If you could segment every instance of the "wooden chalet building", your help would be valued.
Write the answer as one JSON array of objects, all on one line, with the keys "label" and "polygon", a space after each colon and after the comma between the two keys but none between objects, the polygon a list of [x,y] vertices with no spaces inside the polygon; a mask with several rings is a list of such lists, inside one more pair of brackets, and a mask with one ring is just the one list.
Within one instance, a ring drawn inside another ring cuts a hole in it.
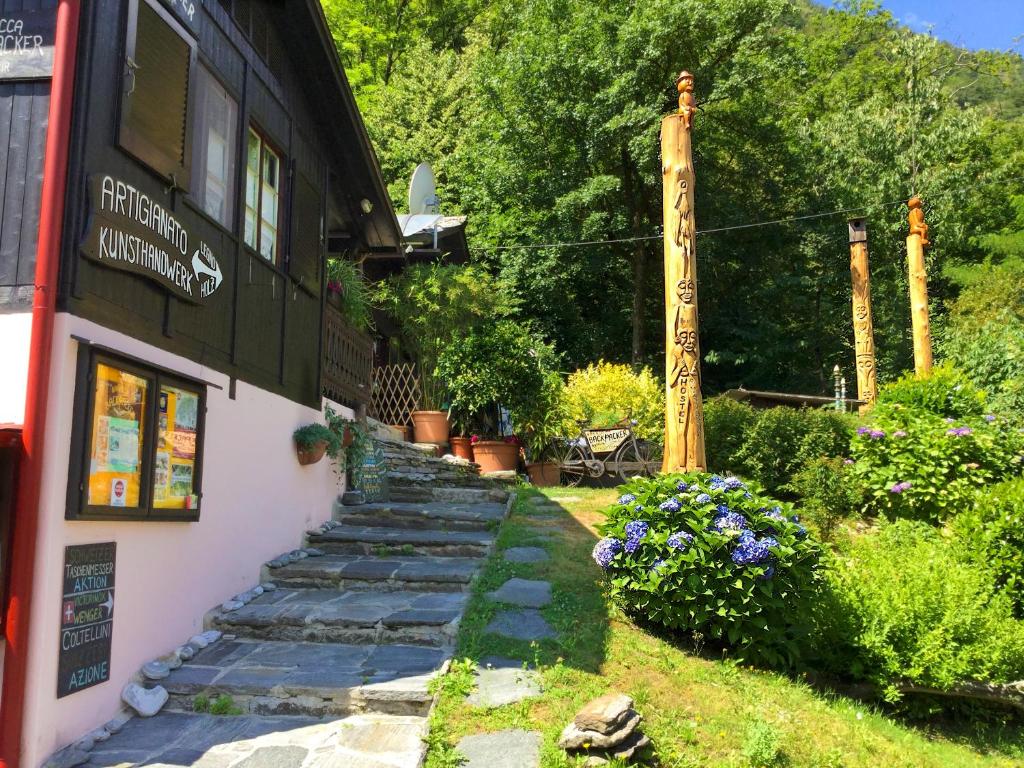
[{"label": "wooden chalet building", "polygon": [[108,720],[119,707],[121,689],[140,665],[200,631],[204,612],[250,584],[260,562],[298,545],[303,531],[328,519],[340,485],[328,462],[299,466],[291,437],[294,428],[320,419],[326,393],[340,408],[357,409],[369,401],[370,339],[353,332],[325,302],[326,256],[400,255],[405,247],[380,171],[316,0],[2,0],[0,20],[0,362],[0,552],[5,630],[0,722],[0,761],[4,768],[35,768],[56,748]]}]

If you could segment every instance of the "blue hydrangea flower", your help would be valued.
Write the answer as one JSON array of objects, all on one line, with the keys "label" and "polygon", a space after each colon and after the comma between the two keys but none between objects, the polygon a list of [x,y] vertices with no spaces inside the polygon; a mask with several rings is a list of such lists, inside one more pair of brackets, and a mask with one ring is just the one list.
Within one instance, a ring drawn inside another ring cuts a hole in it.
[{"label": "blue hydrangea flower", "polygon": [[611,537],[605,537],[596,543],[592,551],[592,557],[603,569],[607,569],[615,555],[622,551],[623,547],[622,542],[615,538]]},{"label": "blue hydrangea flower", "polygon": [[634,511],[638,512],[642,512],[644,509],[643,505],[639,504],[638,504],[634,506]]},{"label": "blue hydrangea flower", "polygon": [[663,559],[657,559],[652,565],[649,570],[653,572],[661,570],[666,564],[666,561]]},{"label": "blue hydrangea flower", "polygon": [[799,539],[805,539],[808,534],[807,530],[802,524],[797,524],[797,529],[794,535]]},{"label": "blue hydrangea flower", "polygon": [[730,511],[729,507],[725,504],[720,504],[715,507],[719,515],[724,515],[729,513]]},{"label": "blue hydrangea flower", "polygon": [[679,500],[675,498],[670,498],[659,505],[659,509],[666,512],[675,513],[681,510],[682,506]]},{"label": "blue hydrangea flower", "polygon": [[725,479],[724,484],[725,490],[735,490],[742,489],[746,488],[745,484],[738,478],[734,477],[730,477]]},{"label": "blue hydrangea flower", "polygon": [[639,546],[641,541],[647,534],[649,529],[649,524],[643,521],[635,520],[626,524],[625,531],[627,538],[624,548],[628,554],[634,553]]},{"label": "blue hydrangea flower", "polygon": [[785,517],[780,506],[775,506],[771,508],[764,511],[764,516],[774,520],[784,521]]},{"label": "blue hydrangea flower", "polygon": [[794,523],[799,523],[800,519],[799,515],[795,514],[790,517],[790,521]]},{"label": "blue hydrangea flower", "polygon": [[619,498],[617,503],[624,506],[630,504],[636,500],[636,496],[633,494],[625,494]]},{"label": "blue hydrangea flower", "polygon": [[763,574],[758,577],[759,579],[764,580],[770,580],[774,576],[775,572],[775,564],[769,564],[765,569]]},{"label": "blue hydrangea flower", "polygon": [[770,548],[767,539],[757,540],[752,537],[745,537],[743,540],[739,541],[731,556],[732,561],[737,565],[757,565],[768,561],[771,557]]},{"label": "blue hydrangea flower", "polygon": [[712,502],[711,496],[706,493],[700,493],[695,499],[696,504],[704,504]]},{"label": "blue hydrangea flower", "polygon": [[677,531],[669,536],[666,543],[670,547],[676,549],[682,549],[693,542],[693,535],[684,531]]},{"label": "blue hydrangea flower", "polygon": [[684,481],[680,481],[676,486],[676,490],[680,492],[686,492],[689,488],[688,484]]},{"label": "blue hydrangea flower", "polygon": [[746,517],[739,513],[733,512],[717,514],[712,523],[712,527],[720,533],[724,533],[728,531],[733,531],[737,532],[745,530],[749,527]]},{"label": "blue hydrangea flower", "polygon": [[983,417],[986,422],[991,423],[992,423],[996,420],[996,416],[992,414],[987,414]]}]

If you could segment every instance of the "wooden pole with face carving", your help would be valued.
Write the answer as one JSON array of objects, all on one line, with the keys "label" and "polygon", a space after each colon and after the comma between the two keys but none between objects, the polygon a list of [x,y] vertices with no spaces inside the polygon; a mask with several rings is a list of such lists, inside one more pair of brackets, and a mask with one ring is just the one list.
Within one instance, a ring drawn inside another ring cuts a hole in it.
[{"label": "wooden pole with face carving", "polygon": [[927,284],[927,275],[924,257],[924,248],[930,244],[927,238],[928,226],[924,220],[921,198],[914,196],[908,201],[910,230],[907,238],[908,272],[912,320],[915,372],[918,377],[924,377],[930,374],[933,362],[932,347],[930,332]]},{"label": "wooden pole with face carving", "polygon": [[696,110],[693,94],[693,76],[684,71],[677,80],[679,111],[663,119],[661,130],[662,151],[666,327],[666,421],[663,472],[706,470],[698,327],[695,244],[694,191],[695,178],[692,159],[691,129]]},{"label": "wooden pole with face carving", "polygon": [[852,291],[852,301],[858,398],[868,404],[861,409],[867,409],[877,398],[877,385],[871,304],[866,224],[865,219],[850,219],[849,226],[850,264]]}]

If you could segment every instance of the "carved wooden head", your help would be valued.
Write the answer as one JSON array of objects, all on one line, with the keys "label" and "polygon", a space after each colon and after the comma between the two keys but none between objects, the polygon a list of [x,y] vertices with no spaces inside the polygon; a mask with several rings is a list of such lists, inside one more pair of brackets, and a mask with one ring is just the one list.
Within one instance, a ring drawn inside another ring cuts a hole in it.
[{"label": "carved wooden head", "polygon": [[693,75],[684,69],[679,75],[676,80],[677,90],[680,93],[693,91],[694,81]]},{"label": "carved wooden head", "polygon": [[920,209],[922,206],[922,201],[919,196],[915,195],[908,200],[908,207],[911,209]]},{"label": "carved wooden head", "polygon": [[685,304],[693,303],[695,288],[695,281],[690,277],[685,277],[677,283],[677,294],[681,302]]}]

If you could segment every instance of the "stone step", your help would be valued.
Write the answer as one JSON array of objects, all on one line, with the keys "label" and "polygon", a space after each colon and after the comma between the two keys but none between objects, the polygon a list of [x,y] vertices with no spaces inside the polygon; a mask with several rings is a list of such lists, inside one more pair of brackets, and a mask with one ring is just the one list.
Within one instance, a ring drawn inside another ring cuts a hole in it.
[{"label": "stone step", "polygon": [[495,538],[492,532],[472,531],[415,530],[374,526],[359,526],[339,525],[327,531],[311,531],[306,535],[312,546],[331,554],[356,554],[385,556],[392,555],[429,555],[447,557],[480,557],[489,553]]},{"label": "stone step", "polygon": [[421,503],[426,502],[447,502],[472,504],[477,503],[506,503],[510,491],[494,488],[460,488],[442,487],[414,484],[398,484],[391,486],[389,495],[392,501]]},{"label": "stone step", "polygon": [[483,558],[433,557],[429,556],[387,557],[336,554],[302,560],[273,571],[272,578],[279,587],[296,588],[331,588],[349,590],[460,592],[467,590],[472,578],[482,565]]},{"label": "stone step", "polygon": [[480,488],[487,489],[496,487],[492,480],[475,475],[426,469],[405,468],[393,469],[389,468],[385,474],[392,485],[424,487],[431,487],[435,486],[465,488]]},{"label": "stone step", "polygon": [[450,645],[469,597],[468,593],[397,591],[341,591],[337,589],[278,589],[260,596],[240,609],[232,611],[215,610],[210,616],[212,626],[225,633],[251,639],[354,644],[396,643],[442,647]]},{"label": "stone step", "polygon": [[95,745],[90,754],[89,768],[121,768],[132,765],[174,768],[211,768],[235,765],[251,768],[339,768],[343,766],[413,767],[421,765],[426,749],[427,721],[426,717],[362,714],[326,719],[297,716],[223,716],[165,711],[154,717],[130,719],[120,732]]},{"label": "stone step", "polygon": [[402,715],[427,715],[432,698],[427,686],[447,660],[448,655],[440,649],[406,645],[364,645],[222,639],[201,651],[192,659],[159,682],[169,693],[168,710],[195,712],[197,695],[209,702],[227,695],[243,713],[259,715],[307,715],[319,717],[367,712]]},{"label": "stone step", "polygon": [[495,502],[476,504],[433,502],[408,503],[398,502],[382,502],[343,507],[336,513],[336,519],[347,525],[364,525],[412,529],[461,530],[477,531],[492,529],[504,519],[507,505]]}]

